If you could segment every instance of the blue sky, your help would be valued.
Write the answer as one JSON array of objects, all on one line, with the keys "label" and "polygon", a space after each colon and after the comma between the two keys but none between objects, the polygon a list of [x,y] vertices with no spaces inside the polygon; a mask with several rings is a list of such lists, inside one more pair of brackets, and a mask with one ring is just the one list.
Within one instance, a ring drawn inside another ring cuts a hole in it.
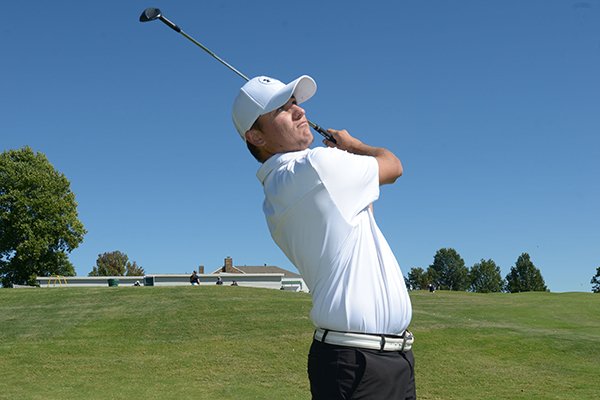
[{"label": "blue sky", "polygon": [[395,185],[383,187],[375,214],[405,274],[413,267],[428,267],[438,249],[450,246],[458,251],[468,267],[482,259],[493,259],[506,275],[521,253],[528,252],[552,291],[588,291],[600,257],[600,1],[557,0],[340,2],[155,1],[105,1],[101,3],[22,1],[3,4],[4,19],[0,29],[0,151],[28,146],[44,154],[70,181],[79,205],[79,216],[88,231],[83,243],[69,255],[79,275],[87,275],[101,252],[122,250],[150,273],[186,273],[203,264],[208,272],[221,266],[225,256],[232,256],[236,265],[275,265],[295,270],[271,239],[261,211],[262,189],[255,175],[258,166],[236,134],[230,119],[231,104],[243,80],[160,22],[141,24],[137,18],[146,7],[159,7],[167,17],[248,76],[267,75],[286,81],[307,73],[318,82],[317,95],[303,105],[310,119],[323,126],[347,130],[368,144],[390,148],[402,159],[406,173]]}]

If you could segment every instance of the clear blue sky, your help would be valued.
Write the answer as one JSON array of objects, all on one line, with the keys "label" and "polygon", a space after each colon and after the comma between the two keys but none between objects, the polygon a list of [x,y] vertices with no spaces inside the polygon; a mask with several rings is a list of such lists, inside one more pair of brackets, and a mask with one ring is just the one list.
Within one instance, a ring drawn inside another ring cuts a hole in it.
[{"label": "clear blue sky", "polygon": [[244,81],[159,21],[142,24],[137,19],[145,7],[160,7],[163,14],[247,75],[271,75],[287,82],[304,73],[314,77],[319,87],[316,96],[304,105],[310,119],[326,127],[345,129],[368,144],[388,147],[402,159],[406,173],[394,185],[384,187],[375,208],[379,223],[406,274],[414,266],[427,267],[440,247],[456,248],[469,268],[481,259],[493,259],[506,275],[521,253],[528,252],[552,291],[590,291],[590,280],[600,262],[600,1],[559,0],[334,2],[164,1],[44,2],[40,0],[4,3],[0,37],[0,151],[28,146],[44,154],[69,179],[79,205],[79,216],[88,231],[83,243],[69,255],[79,275],[88,275],[100,253],[119,249],[151,273],[186,273],[204,264],[208,272],[219,267],[227,255],[238,265],[275,265],[295,270],[271,239],[262,214],[262,189],[255,175],[258,166],[236,134],[230,119],[231,102]]}]

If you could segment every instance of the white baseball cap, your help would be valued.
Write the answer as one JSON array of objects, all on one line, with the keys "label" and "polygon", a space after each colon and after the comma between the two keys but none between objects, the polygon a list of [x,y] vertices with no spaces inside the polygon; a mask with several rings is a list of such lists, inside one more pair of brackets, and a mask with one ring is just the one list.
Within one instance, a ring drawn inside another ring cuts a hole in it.
[{"label": "white baseball cap", "polygon": [[309,99],[315,94],[317,86],[314,80],[310,76],[304,75],[287,84],[285,84],[276,79],[264,76],[260,76],[253,78],[246,83],[241,89],[233,104],[232,118],[235,126],[242,139],[246,141],[245,134],[259,117],[274,110],[283,105],[294,95],[298,104],[299,104]]}]

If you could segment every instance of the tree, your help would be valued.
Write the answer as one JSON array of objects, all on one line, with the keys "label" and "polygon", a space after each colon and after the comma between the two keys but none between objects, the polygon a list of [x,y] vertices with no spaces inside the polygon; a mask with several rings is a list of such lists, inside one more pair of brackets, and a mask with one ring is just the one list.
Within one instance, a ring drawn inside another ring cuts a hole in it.
[{"label": "tree", "polygon": [[9,287],[15,284],[34,284],[36,276],[62,275],[71,276],[75,274],[73,266],[68,259],[67,255],[80,244],[86,232],[78,217],[75,195],[71,192],[70,183],[64,175],[55,170],[43,153],[35,153],[29,146],[18,150],[9,150],[0,154],[0,279],[4,287]]},{"label": "tree", "polygon": [[540,270],[533,264],[528,253],[522,253],[518,258],[514,267],[512,267],[509,273],[506,277],[506,291],[512,293],[534,291],[548,291]]},{"label": "tree", "polygon": [[448,290],[463,291],[468,288],[468,270],[465,265],[464,261],[460,256],[457,251],[451,248],[442,248],[436,252],[433,263],[427,271],[431,273],[431,277],[435,282],[437,289]]},{"label": "tree", "polygon": [[480,293],[501,292],[505,285],[505,283],[501,275],[501,270],[492,259],[486,260],[482,259],[479,263],[474,264],[469,272],[470,290],[474,292]]},{"label": "tree", "polygon": [[428,273],[420,267],[414,267],[409,271],[406,282],[412,290],[422,290],[426,289],[427,285],[432,281]]},{"label": "tree", "polygon": [[137,265],[135,261],[133,263],[129,262],[128,256],[126,254],[119,251],[114,251],[112,252],[106,252],[102,254],[99,254],[97,259],[96,264],[88,275],[91,276],[137,276],[144,275],[145,273],[142,267]]},{"label": "tree", "polygon": [[600,267],[597,267],[596,271],[596,275],[592,277],[591,281],[590,282],[592,285],[592,292],[596,293],[600,293]]},{"label": "tree", "polygon": [[141,276],[145,275],[145,271],[142,267],[137,265],[136,261],[133,261],[133,263],[127,263],[126,267],[126,271],[125,275],[128,276]]}]

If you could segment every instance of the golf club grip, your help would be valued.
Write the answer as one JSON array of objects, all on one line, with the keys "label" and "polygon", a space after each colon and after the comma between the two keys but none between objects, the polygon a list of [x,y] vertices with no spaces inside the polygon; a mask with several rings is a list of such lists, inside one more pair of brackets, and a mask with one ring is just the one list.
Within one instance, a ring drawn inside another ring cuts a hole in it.
[{"label": "golf club grip", "polygon": [[310,126],[316,131],[329,141],[333,143],[337,143],[335,139],[333,137],[329,132],[318,125],[312,122],[309,122]]}]

